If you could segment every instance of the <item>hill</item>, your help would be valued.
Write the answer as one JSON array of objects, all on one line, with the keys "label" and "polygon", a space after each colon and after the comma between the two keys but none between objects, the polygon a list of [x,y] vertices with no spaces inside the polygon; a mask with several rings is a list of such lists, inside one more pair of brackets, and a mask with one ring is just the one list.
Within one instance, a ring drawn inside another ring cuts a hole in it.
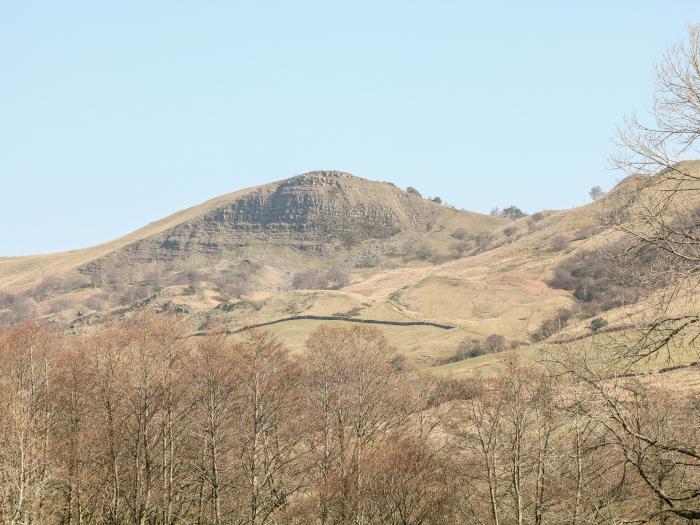
[{"label": "hill", "polygon": [[[601,225],[601,218],[631,198],[640,198],[644,191],[636,177],[628,178],[603,199],[571,210],[545,211],[511,220],[459,210],[425,198],[413,189],[403,190],[390,183],[370,181],[339,171],[317,171],[221,196],[151,224],[124,237],[90,248],[65,253],[0,259],[0,307],[6,321],[18,321],[37,316],[76,333],[142,308],[181,313],[190,321],[193,333],[215,330],[238,331],[248,326],[264,325],[283,336],[291,347],[300,350],[308,333],[321,323],[369,322],[382,325],[389,338],[402,349],[412,364],[423,367],[450,360],[460,347],[498,335],[507,347],[527,346],[541,327],[565,310],[582,308],[574,290],[551,285],[553,276],[564,263],[614,241],[615,233]],[[567,331],[586,331],[591,312],[564,324]]]}]

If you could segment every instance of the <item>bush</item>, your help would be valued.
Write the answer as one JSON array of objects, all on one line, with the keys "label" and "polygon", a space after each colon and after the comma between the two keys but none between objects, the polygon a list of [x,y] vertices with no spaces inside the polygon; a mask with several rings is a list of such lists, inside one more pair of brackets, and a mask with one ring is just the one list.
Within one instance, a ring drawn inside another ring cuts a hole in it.
[{"label": "bush", "polygon": [[223,286],[219,287],[219,291],[227,298],[239,298],[244,295],[249,294],[252,290],[252,286],[247,282],[241,280],[237,280],[234,282],[228,283]]},{"label": "bush", "polygon": [[382,259],[377,253],[369,252],[359,257],[355,265],[360,268],[371,268],[379,266],[382,264]]},{"label": "bush", "polygon": [[100,293],[91,296],[84,301],[84,305],[88,308],[95,311],[100,311],[104,309],[109,301],[109,295],[105,293]]},{"label": "bush", "polygon": [[468,240],[464,240],[454,244],[450,246],[450,251],[454,257],[461,257],[465,255],[472,247],[472,243]]},{"label": "bush", "polygon": [[437,196],[432,199],[432,202],[439,204],[442,204],[443,201],[442,200],[439,196]]},{"label": "bush", "polygon": [[482,252],[487,250],[495,238],[493,234],[488,232],[484,232],[477,235],[474,239],[476,251],[478,253]]},{"label": "bush", "polygon": [[465,338],[458,346],[455,352],[451,355],[439,360],[434,363],[434,366],[438,366],[451,363],[456,362],[486,354],[487,352],[486,348],[482,346],[481,341],[477,338]]},{"label": "bush", "polygon": [[319,271],[305,271],[307,272],[302,272],[295,275],[292,282],[292,287],[295,289],[323,289],[325,285],[325,272]]},{"label": "bush", "polygon": [[350,275],[345,271],[340,268],[336,267],[332,268],[326,272],[327,286],[332,289],[342,288],[350,283]]},{"label": "bush", "polygon": [[464,228],[458,228],[450,235],[454,238],[460,240],[464,240],[468,238],[470,236],[468,231]]},{"label": "bush", "polygon": [[499,215],[501,218],[505,218],[514,220],[527,216],[522,210],[515,206],[510,206],[500,211]]},{"label": "bush", "polygon": [[565,327],[567,323],[573,316],[573,312],[568,309],[560,309],[552,318],[545,320],[542,324],[531,336],[534,341],[538,342],[546,339],[558,332]]},{"label": "bush", "polygon": [[531,215],[531,219],[536,222],[538,222],[544,219],[545,217],[544,213],[540,212],[537,212]]},{"label": "bush", "polygon": [[567,239],[563,236],[557,235],[551,239],[550,243],[550,247],[552,251],[558,252],[563,251],[567,249],[569,244]]},{"label": "bush", "polygon": [[465,356],[464,358],[474,358],[487,353],[486,350],[481,343],[480,339],[476,338],[462,340],[458,349],[459,354]]},{"label": "bush", "polygon": [[37,303],[32,297],[25,295],[20,295],[15,297],[7,312],[0,318],[0,324],[5,324],[12,325],[24,323],[36,317],[37,313]]},{"label": "bush", "polygon": [[406,192],[412,195],[419,196],[417,197],[422,197],[422,195],[414,188],[409,186],[409,187],[406,188]]},{"label": "bush", "polygon": [[515,226],[510,226],[506,228],[503,231],[505,235],[509,237],[516,233],[517,229]]},{"label": "bush", "polygon": [[504,351],[508,349],[508,345],[506,340],[504,336],[496,334],[491,334],[493,335],[488,336],[484,342],[484,347],[487,353],[499,353]]},{"label": "bush", "polygon": [[401,354],[396,354],[389,360],[389,364],[394,371],[399,372],[405,372],[411,369],[405,355]]},{"label": "bush", "polygon": [[252,287],[247,279],[242,275],[246,272],[240,272],[236,274],[229,272],[222,273],[212,278],[212,281],[223,298],[227,300],[233,298],[238,298],[252,291]]},{"label": "bush", "polygon": [[589,194],[590,198],[595,201],[596,200],[600,199],[605,193],[601,188],[600,186],[594,186],[590,189]]},{"label": "bush", "polygon": [[2,309],[7,308],[13,304],[16,298],[15,294],[11,294],[6,292],[0,292],[0,309]]},{"label": "bush", "polygon": [[144,300],[151,295],[152,291],[149,287],[143,286],[130,286],[122,289],[116,296],[115,301],[119,306],[126,306],[138,301]]},{"label": "bush", "polygon": [[73,307],[74,305],[73,301],[66,299],[58,299],[50,304],[48,310],[49,314],[58,314]]},{"label": "bush", "polygon": [[462,401],[472,399],[480,394],[482,390],[481,382],[473,378],[464,378],[454,379],[442,379],[438,381],[433,392],[428,401],[430,406],[438,406],[443,403],[458,400]]},{"label": "bush", "polygon": [[309,289],[313,290],[330,289],[337,289],[346,286],[350,281],[350,275],[342,269],[336,267],[328,270],[318,270],[303,272],[296,274],[292,282],[293,289]]},{"label": "bush", "polygon": [[[591,315],[635,301],[641,297],[642,291],[638,284],[630,281],[623,272],[615,271],[614,266],[609,264],[598,252],[582,251],[572,257],[565,260],[556,268],[553,278],[547,283],[554,288],[567,290],[573,293],[574,297],[582,303],[584,313]],[[647,261],[639,260],[636,264],[647,264]],[[624,269],[630,270],[631,266]],[[635,272],[629,272],[631,276]]]},{"label": "bush", "polygon": [[608,321],[607,320],[603,318],[597,317],[592,320],[590,324],[590,329],[592,332],[596,332],[602,329],[608,325]]},{"label": "bush", "polygon": [[39,302],[52,296],[61,289],[61,282],[56,278],[50,277],[43,280],[34,287],[29,293],[35,300]]},{"label": "bush", "polygon": [[429,245],[425,242],[421,242],[415,245],[415,253],[417,258],[421,260],[430,260],[433,255],[433,251]]},{"label": "bush", "polygon": [[124,267],[114,267],[103,273],[102,280],[114,288],[118,288],[124,283],[128,281],[130,272]]}]

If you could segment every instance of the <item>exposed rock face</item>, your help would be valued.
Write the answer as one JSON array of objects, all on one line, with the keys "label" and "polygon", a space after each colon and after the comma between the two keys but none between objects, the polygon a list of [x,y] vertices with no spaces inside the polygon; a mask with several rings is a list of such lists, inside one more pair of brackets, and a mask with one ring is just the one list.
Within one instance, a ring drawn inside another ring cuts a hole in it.
[{"label": "exposed rock face", "polygon": [[364,180],[343,172],[331,171],[318,171],[304,174],[257,189],[248,194],[226,202],[192,221],[182,223],[158,236],[139,241],[124,248],[120,254],[129,261],[167,260],[196,254],[215,256],[257,245],[263,247],[273,245],[278,249],[315,250],[322,243],[337,243],[352,245],[370,239],[385,239],[401,233],[404,229],[422,227],[435,213],[435,204],[402,191],[391,184]]},{"label": "exposed rock face", "polygon": [[382,237],[394,234],[400,229],[402,218],[399,211],[388,204],[369,202],[353,198],[358,189],[358,179],[341,172],[314,172],[292,178],[279,184],[273,192],[266,194],[261,192],[233,202],[228,206],[216,210],[208,219],[233,231],[260,232],[272,233],[281,232],[312,232],[335,233],[341,231],[362,231],[371,236]]}]

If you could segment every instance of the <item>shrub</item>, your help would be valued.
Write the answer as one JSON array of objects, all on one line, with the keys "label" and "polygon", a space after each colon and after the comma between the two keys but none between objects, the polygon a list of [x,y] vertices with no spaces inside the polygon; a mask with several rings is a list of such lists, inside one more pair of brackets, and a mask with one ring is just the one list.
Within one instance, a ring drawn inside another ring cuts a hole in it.
[{"label": "shrub", "polygon": [[219,291],[227,298],[238,298],[251,292],[253,287],[247,282],[240,280],[235,280],[237,281],[227,283],[223,286],[219,287]]},{"label": "shrub", "polygon": [[589,194],[590,198],[595,201],[602,197],[605,193],[601,188],[600,186],[594,186],[590,189]]},{"label": "shrub", "polygon": [[472,243],[468,240],[464,240],[454,244],[450,246],[450,251],[454,257],[461,257],[465,255],[472,247]]},{"label": "shrub", "polygon": [[296,274],[293,279],[292,284],[293,288],[298,289],[323,289],[325,284],[324,272],[320,271],[307,271]]},{"label": "shrub", "polygon": [[217,289],[224,299],[238,298],[252,291],[252,287],[247,279],[242,275],[246,272],[240,272],[236,274],[228,272],[226,273],[222,273],[212,278],[212,281],[215,285]]},{"label": "shrub", "polygon": [[600,232],[600,226],[589,226],[581,228],[574,233],[573,240],[583,240],[587,239]]},{"label": "shrub", "polygon": [[118,288],[129,279],[129,273],[126,268],[120,267],[114,267],[105,272],[103,272],[102,281],[105,282],[114,288]]},{"label": "shrub", "polygon": [[515,226],[510,226],[506,228],[503,231],[505,235],[509,237],[516,233],[517,229]]},{"label": "shrub", "polygon": [[569,244],[567,239],[565,237],[560,235],[557,235],[552,238],[550,242],[550,246],[551,250],[556,252],[563,251],[567,249]]},{"label": "shrub", "polygon": [[[599,252],[587,251],[582,251],[563,261],[556,269],[554,275],[548,284],[554,288],[567,290],[573,293],[574,297],[582,303],[584,313],[591,315],[632,302],[640,298],[643,291],[638,283],[631,282],[629,277],[625,278],[625,272],[616,271],[614,266],[605,261]],[[624,269],[630,276],[634,274],[631,265]],[[646,260],[640,259],[633,264],[648,264]]]},{"label": "shrub", "polygon": [[7,308],[13,304],[16,298],[15,294],[11,294],[6,292],[0,292],[0,309],[2,309]]},{"label": "shrub", "polygon": [[326,272],[327,287],[334,289],[341,288],[348,285],[350,282],[350,275],[345,271],[340,268],[336,267],[331,269]]},{"label": "shrub", "polygon": [[370,268],[380,266],[382,262],[382,258],[376,253],[370,252],[360,256],[356,262],[356,266],[362,268]]},{"label": "shrub", "polygon": [[121,306],[126,306],[138,301],[148,298],[152,292],[150,288],[145,286],[129,286],[122,289],[115,298],[116,303]]},{"label": "shrub", "polygon": [[417,258],[421,260],[430,260],[433,255],[433,251],[429,245],[425,242],[421,242],[415,245],[415,253]]},{"label": "shrub", "polygon": [[26,295],[17,295],[7,311],[0,319],[0,324],[7,324],[12,325],[24,323],[36,317],[37,313],[37,304],[33,297]]},{"label": "shrub", "polygon": [[347,285],[350,281],[350,275],[345,271],[337,267],[326,270],[316,270],[298,273],[294,276],[292,283],[292,287],[296,289],[336,289]]},{"label": "shrub", "polygon": [[503,218],[514,220],[527,216],[522,210],[515,206],[510,206],[500,211],[499,216]]},{"label": "shrub", "polygon": [[428,401],[431,406],[438,406],[443,403],[450,401],[461,400],[469,400],[479,395],[482,390],[481,382],[473,378],[464,378],[454,379],[442,379],[438,381],[433,392]]},{"label": "shrub", "polygon": [[412,195],[419,196],[417,197],[422,197],[422,195],[414,188],[409,186],[409,187],[406,188],[406,192]]},{"label": "shrub", "polygon": [[487,353],[499,353],[504,351],[508,349],[507,341],[504,336],[497,334],[493,334],[488,336],[484,342],[484,347]]},{"label": "shrub", "polygon": [[470,236],[468,231],[464,228],[456,228],[451,235],[454,239],[462,240],[466,239]]},{"label": "shrub", "polygon": [[399,372],[405,372],[411,369],[405,355],[401,354],[397,354],[389,359],[389,364],[394,371]]},{"label": "shrub", "polygon": [[28,294],[37,301],[41,301],[53,295],[61,289],[61,281],[54,277],[48,277],[36,285]]},{"label": "shrub", "polygon": [[439,204],[442,204],[443,201],[442,200],[439,196],[437,196],[432,199],[432,202]]},{"label": "shrub", "polygon": [[95,311],[100,311],[104,309],[109,301],[109,295],[105,293],[100,293],[91,296],[84,301],[84,305],[88,308]]},{"label": "shrub", "polygon": [[435,362],[433,366],[437,366],[461,361],[467,359],[477,357],[481,355],[485,355],[487,351],[478,338],[465,338],[458,346],[456,350],[453,354],[446,357]]},{"label": "shrub", "polygon": [[495,238],[493,234],[488,232],[484,232],[477,235],[474,239],[476,251],[478,253],[486,251]]},{"label": "shrub", "polygon": [[608,321],[604,318],[596,317],[591,321],[590,325],[590,329],[592,332],[596,332],[602,329],[608,325]]},{"label": "shrub", "polygon": [[540,212],[537,212],[531,215],[531,219],[536,222],[538,222],[544,219],[545,217],[544,213]]},{"label": "shrub", "polygon": [[534,341],[541,341],[546,339],[558,332],[565,327],[567,323],[573,316],[573,312],[568,309],[559,309],[552,318],[545,320],[542,324],[531,336]]},{"label": "shrub", "polygon": [[73,307],[74,305],[73,301],[66,299],[58,299],[50,304],[48,310],[49,314],[58,314],[64,311]]},{"label": "shrub", "polygon": [[476,338],[462,340],[458,349],[458,352],[466,358],[474,358],[487,353],[486,350],[482,344],[480,339]]}]

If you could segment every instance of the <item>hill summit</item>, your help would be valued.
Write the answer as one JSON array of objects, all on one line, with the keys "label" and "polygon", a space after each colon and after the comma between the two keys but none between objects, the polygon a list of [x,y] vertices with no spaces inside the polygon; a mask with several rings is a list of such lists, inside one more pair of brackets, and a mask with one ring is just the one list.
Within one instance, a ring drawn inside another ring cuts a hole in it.
[{"label": "hill summit", "polygon": [[422,197],[415,191],[403,191],[391,183],[371,181],[340,171],[312,171],[280,181],[222,196],[153,224],[122,239],[114,249],[79,266],[80,271],[91,274],[115,266],[129,266],[196,259],[198,265],[208,266],[224,259],[249,259],[287,274],[309,267],[336,265],[354,266],[360,253],[382,256],[402,250],[417,238],[446,227],[447,223],[458,222],[459,226],[475,233],[491,229],[500,223],[497,219],[473,213],[451,209]]},{"label": "hill summit", "polygon": [[433,259],[449,257],[446,242],[452,229],[459,228],[474,235],[498,228],[502,221],[492,217],[451,208],[421,197],[416,190],[405,191],[390,183],[367,180],[342,171],[323,170],[305,173],[283,180],[223,195],[150,224],[128,235],[91,248],[56,254],[0,259],[0,289],[22,290],[43,278],[55,278],[71,272],[94,276],[111,272],[117,268],[138,274],[140,268],[158,263],[174,267],[187,263],[204,270],[225,261],[248,260],[284,275],[288,281],[293,273],[306,269],[339,265],[349,268],[359,265],[372,266],[380,259],[399,254],[405,259],[430,252]]}]

